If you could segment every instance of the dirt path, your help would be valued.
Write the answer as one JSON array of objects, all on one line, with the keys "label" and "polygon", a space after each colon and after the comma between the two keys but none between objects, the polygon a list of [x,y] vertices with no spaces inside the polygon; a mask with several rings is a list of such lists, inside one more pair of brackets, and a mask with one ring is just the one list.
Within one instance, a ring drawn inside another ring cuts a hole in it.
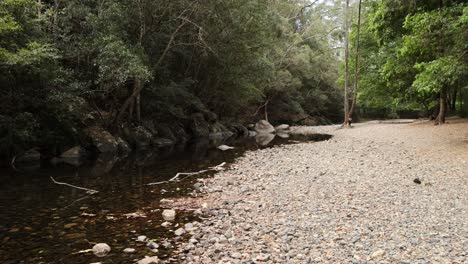
[{"label": "dirt path", "polygon": [[[284,146],[247,153],[226,171],[220,173],[207,184],[208,193],[203,199],[206,209],[212,216],[191,231],[192,239],[180,249],[182,263],[250,263],[254,262],[281,263],[467,263],[468,233],[468,120],[451,120],[449,125],[436,127],[428,123],[404,124],[360,124],[351,129],[336,131],[336,127],[294,128],[295,132],[327,132],[335,135],[330,141]],[[413,183],[416,178],[420,179],[422,184]]]}]

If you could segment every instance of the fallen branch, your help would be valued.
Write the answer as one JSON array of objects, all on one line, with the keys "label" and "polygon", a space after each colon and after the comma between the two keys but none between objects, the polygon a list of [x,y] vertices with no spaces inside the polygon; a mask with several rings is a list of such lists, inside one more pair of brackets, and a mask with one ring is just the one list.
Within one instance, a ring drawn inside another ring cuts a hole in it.
[{"label": "fallen branch", "polygon": [[91,249],[85,249],[87,250],[83,250],[76,252],[72,253],[72,255],[75,255],[87,253],[94,251]]},{"label": "fallen branch", "polygon": [[149,186],[162,184],[176,181],[180,176],[188,176],[183,178],[184,179],[190,176],[196,175],[208,172],[209,171],[219,171],[223,170],[225,165],[226,165],[226,162],[224,162],[216,166],[203,170],[197,172],[183,173],[177,173],[174,177],[167,181],[155,182],[146,184]]},{"label": "fallen branch", "polygon": [[11,167],[15,170],[16,170],[16,165],[15,167],[17,155],[15,155],[12,159],[10,165],[11,163]]},{"label": "fallen branch", "polygon": [[92,194],[98,193],[98,191],[96,190],[86,188],[73,185],[67,183],[61,182],[56,181],[53,177],[50,177],[51,179],[55,184],[68,186],[74,188],[86,191],[87,193]]}]

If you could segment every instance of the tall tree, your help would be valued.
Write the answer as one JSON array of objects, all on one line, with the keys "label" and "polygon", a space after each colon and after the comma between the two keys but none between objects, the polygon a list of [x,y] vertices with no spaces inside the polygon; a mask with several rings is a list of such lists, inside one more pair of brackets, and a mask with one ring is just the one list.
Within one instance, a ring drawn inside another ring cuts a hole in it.
[{"label": "tall tree", "polygon": [[344,76],[344,117],[343,126],[348,128],[349,124],[349,27],[349,0],[345,0],[344,15],[345,19],[344,20],[344,29],[345,33],[344,38],[344,44],[345,52],[344,57],[345,61]]},{"label": "tall tree", "polygon": [[348,119],[352,118],[354,112],[357,99],[358,92],[359,72],[360,47],[360,42],[361,22],[361,18],[362,0],[359,0],[358,7],[358,14],[357,29],[355,53],[354,77],[353,94],[352,92],[353,96],[351,106],[348,115]]}]

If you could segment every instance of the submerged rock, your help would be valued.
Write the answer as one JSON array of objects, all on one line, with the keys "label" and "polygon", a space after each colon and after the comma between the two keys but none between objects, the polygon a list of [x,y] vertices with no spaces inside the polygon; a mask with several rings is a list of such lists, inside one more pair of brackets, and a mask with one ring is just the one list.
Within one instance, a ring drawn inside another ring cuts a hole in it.
[{"label": "submerged rock", "polygon": [[260,120],[260,121],[256,123],[255,127],[255,131],[260,134],[264,134],[273,133],[275,132],[275,129],[268,121],[264,120]]},{"label": "submerged rock", "polygon": [[111,250],[110,246],[105,243],[99,243],[94,246],[93,245],[92,252],[98,257],[103,257],[107,255]]}]

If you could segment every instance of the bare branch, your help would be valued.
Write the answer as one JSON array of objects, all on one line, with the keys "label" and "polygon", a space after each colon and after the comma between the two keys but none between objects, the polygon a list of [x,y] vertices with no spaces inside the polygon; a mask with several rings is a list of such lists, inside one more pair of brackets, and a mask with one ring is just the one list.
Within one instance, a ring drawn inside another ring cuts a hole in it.
[{"label": "bare branch", "polygon": [[67,183],[61,182],[56,181],[53,177],[50,177],[50,178],[55,184],[68,186],[73,188],[83,190],[90,194],[95,194],[99,192],[96,190],[86,188],[73,185]]},{"label": "bare branch", "polygon": [[209,171],[220,171],[225,169],[223,168],[226,164],[226,162],[224,162],[216,166],[203,170],[195,172],[185,173],[177,173],[174,177],[167,181],[155,182],[146,184],[149,186],[158,185],[172,182],[176,181],[181,176],[188,176],[182,179],[182,180],[190,176],[205,173]]}]

